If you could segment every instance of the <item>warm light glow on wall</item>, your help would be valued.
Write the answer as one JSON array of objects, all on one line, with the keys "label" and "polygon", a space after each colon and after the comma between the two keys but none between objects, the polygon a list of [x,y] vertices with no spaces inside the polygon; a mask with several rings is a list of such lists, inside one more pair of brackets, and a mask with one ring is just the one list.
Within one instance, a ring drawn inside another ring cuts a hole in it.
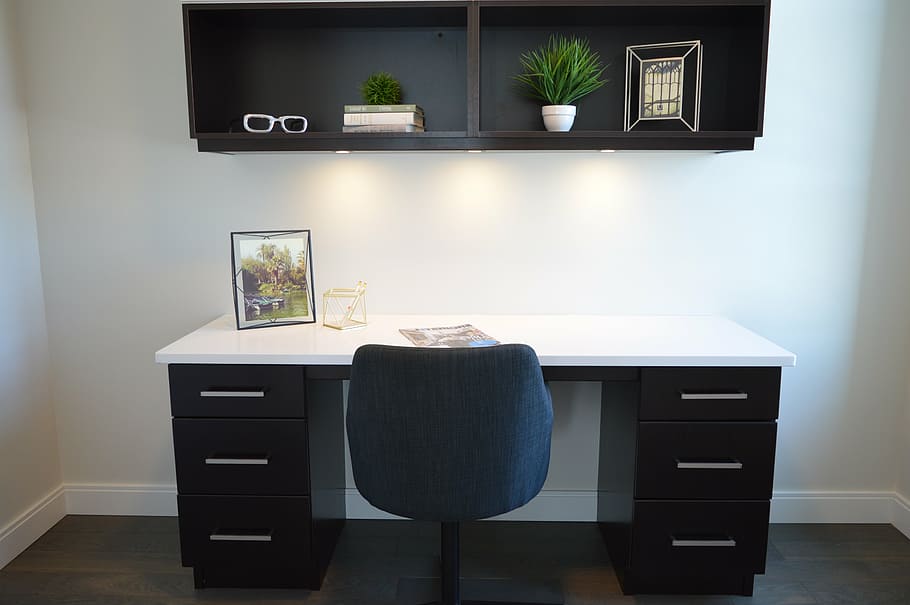
[{"label": "warm light glow on wall", "polygon": [[471,240],[500,237],[502,229],[512,229],[541,220],[555,228],[587,233],[589,228],[603,234],[626,229],[639,199],[641,171],[632,155],[617,155],[606,158],[597,153],[565,154],[534,153],[350,154],[340,158],[332,154],[306,156],[306,160],[291,177],[293,196],[300,213],[297,223],[313,229],[328,229],[338,237],[367,235],[379,228],[422,225],[422,237]]},{"label": "warm light glow on wall", "polygon": [[566,212],[579,212],[587,215],[592,220],[608,220],[615,223],[630,206],[636,186],[635,180],[637,171],[622,161],[621,156],[608,160],[599,156],[585,155],[578,158],[564,167],[560,186],[563,192],[562,203]]},{"label": "warm light glow on wall", "polygon": [[307,157],[306,167],[293,176],[293,198],[298,201],[300,206],[305,208],[308,215],[304,220],[309,226],[313,219],[326,220],[332,223],[346,221],[353,225],[368,221],[388,203],[388,197],[393,195],[397,172],[384,169],[382,164],[369,155],[345,154],[343,159],[332,154],[320,156],[311,155]]},{"label": "warm light glow on wall", "polygon": [[453,158],[439,164],[433,178],[439,185],[437,201],[441,211],[455,219],[466,218],[470,220],[497,220],[513,193],[509,182],[520,177],[511,174],[506,162],[501,158],[486,153],[481,157],[472,154],[472,157],[462,156]]}]

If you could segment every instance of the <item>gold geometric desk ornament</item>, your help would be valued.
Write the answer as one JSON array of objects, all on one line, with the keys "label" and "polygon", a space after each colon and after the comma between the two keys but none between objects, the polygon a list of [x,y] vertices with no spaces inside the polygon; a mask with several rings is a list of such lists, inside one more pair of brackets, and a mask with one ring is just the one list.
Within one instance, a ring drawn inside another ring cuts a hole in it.
[{"label": "gold geometric desk ornament", "polygon": [[323,326],[343,330],[367,326],[365,300],[366,282],[358,281],[356,288],[333,288],[325,292],[323,296]]}]

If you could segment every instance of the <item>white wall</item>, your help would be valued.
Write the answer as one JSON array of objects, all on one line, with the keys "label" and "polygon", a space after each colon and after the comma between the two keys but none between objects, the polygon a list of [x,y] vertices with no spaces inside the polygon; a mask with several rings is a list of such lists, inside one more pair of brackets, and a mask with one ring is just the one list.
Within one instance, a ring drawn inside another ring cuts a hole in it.
[{"label": "white wall", "polygon": [[49,388],[49,358],[30,163],[25,103],[20,80],[13,3],[3,0],[0,4],[0,247],[2,294],[2,311],[0,315],[0,568],[17,552],[23,540],[20,527],[34,506],[59,487],[61,480],[56,428]]},{"label": "white wall", "polygon": [[854,360],[848,396],[860,409],[885,408],[887,402],[894,406],[893,420],[882,438],[895,444],[894,457],[896,464],[895,482],[898,493],[910,495],[910,391],[907,386],[910,361],[910,241],[906,234],[910,219],[910,176],[907,170],[907,142],[910,138],[910,122],[904,112],[910,101],[910,82],[899,74],[907,74],[904,65],[909,51],[905,31],[910,21],[910,4],[903,0],[887,0],[880,79],[879,93],[870,124],[876,136],[876,145],[873,152],[864,248],[854,346]]},{"label": "white wall", "polygon": [[[907,400],[904,412],[903,423],[899,427],[901,434],[900,440],[901,444],[898,454],[900,458],[902,466],[902,471],[899,477],[897,486],[898,492],[903,498],[908,507],[910,507],[910,380],[908,380],[908,385],[906,394]],[[910,375],[910,369],[906,372]]]},{"label": "white wall", "polygon": [[[874,126],[886,0],[778,0],[774,3],[765,134],[755,152],[730,154],[458,153],[222,155],[198,154],[188,136],[179,2],[129,0],[21,1],[37,210],[63,465],[66,484],[174,484],[165,368],[153,365],[153,351],[231,308],[228,232],[235,229],[312,228],[317,290],[368,280],[372,312],[715,313],[726,315],[799,354],[799,367],[784,371],[776,485],[781,491],[893,491],[897,475],[900,407],[894,391],[905,370],[868,356],[896,338],[892,321],[907,316],[907,307],[887,300],[888,290],[864,289],[863,267],[877,258],[865,245],[894,224],[878,218],[899,191],[881,188]],[[561,386],[549,489],[592,489],[596,476],[588,455],[596,446],[597,390],[582,384]],[[899,57],[908,56],[908,42],[893,41]],[[891,275],[895,284],[907,284],[906,271]],[[846,46],[830,58],[832,39]]]},{"label": "white wall", "polygon": [[[904,401],[903,417],[894,423],[898,438],[897,458],[900,465],[896,488],[910,506],[910,270],[910,238],[906,235],[910,220],[910,173],[907,161],[907,145],[910,140],[910,121],[905,114],[905,109],[910,103],[910,80],[895,75],[904,73],[907,54],[906,28],[910,21],[910,4],[904,0],[889,0],[882,73],[889,76],[883,78],[877,120],[878,144],[874,161],[876,168],[870,206],[863,293],[875,293],[874,298],[882,302],[877,314],[884,316],[884,321],[892,321],[892,335],[877,351],[875,357],[881,360],[893,359],[893,364],[885,364],[888,374],[898,378],[902,373],[904,378],[891,384],[895,399]],[[903,513],[906,526],[910,530],[910,508]]]},{"label": "white wall", "polygon": [[[908,385],[907,392],[907,403],[904,413],[904,418],[901,430],[901,436],[902,448],[898,451],[902,461],[902,473],[898,481],[898,493],[904,498],[906,506],[910,507],[910,385]],[[910,374],[910,369],[907,373]]]}]

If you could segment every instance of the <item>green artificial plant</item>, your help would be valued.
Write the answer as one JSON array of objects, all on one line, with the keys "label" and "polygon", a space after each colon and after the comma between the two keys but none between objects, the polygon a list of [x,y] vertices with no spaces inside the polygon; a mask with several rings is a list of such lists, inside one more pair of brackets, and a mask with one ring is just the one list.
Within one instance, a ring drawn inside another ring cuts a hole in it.
[{"label": "green artificial plant", "polygon": [[513,77],[525,88],[528,95],[552,105],[568,105],[605,85],[609,80],[601,79],[606,67],[601,61],[598,53],[591,50],[589,43],[586,39],[575,37],[568,38],[561,35],[551,35],[547,43],[538,49],[522,53],[520,60],[523,72]]},{"label": "green artificial plant", "polygon": [[369,76],[361,85],[361,93],[364,103],[371,105],[393,105],[400,104],[402,96],[400,83],[390,73],[384,72],[376,72]]}]

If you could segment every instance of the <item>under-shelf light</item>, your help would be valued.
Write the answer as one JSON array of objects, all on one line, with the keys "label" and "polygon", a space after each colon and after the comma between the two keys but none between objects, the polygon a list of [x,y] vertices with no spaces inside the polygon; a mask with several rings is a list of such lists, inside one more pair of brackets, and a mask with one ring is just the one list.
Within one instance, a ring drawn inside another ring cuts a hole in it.
[{"label": "under-shelf light", "polygon": [[601,149],[600,152],[603,153],[614,153],[617,151],[614,149]]},{"label": "under-shelf light", "polygon": [[340,154],[349,154],[352,153],[348,150],[337,150],[333,153]]},{"label": "under-shelf light", "polygon": [[484,151],[480,149],[467,149],[466,152],[469,153],[481,153]]}]

